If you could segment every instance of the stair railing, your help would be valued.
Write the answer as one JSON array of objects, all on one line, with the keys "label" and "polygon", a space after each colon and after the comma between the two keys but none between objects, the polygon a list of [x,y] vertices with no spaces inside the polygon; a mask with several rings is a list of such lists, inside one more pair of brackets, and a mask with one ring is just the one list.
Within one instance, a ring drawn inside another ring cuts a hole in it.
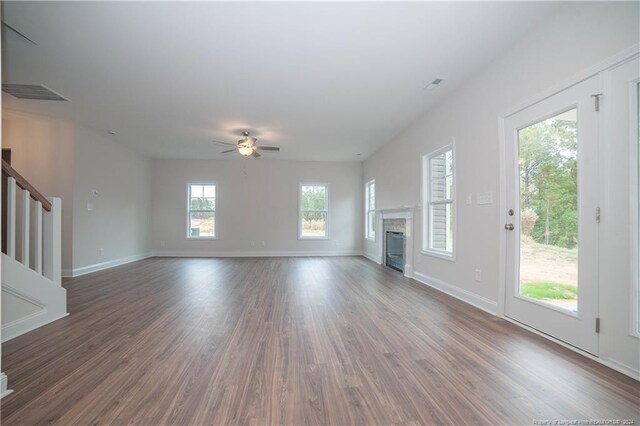
[{"label": "stair railing", "polygon": [[[2,174],[6,181],[6,211],[6,243],[3,249],[6,255],[14,260],[18,261],[61,286],[61,198],[48,198],[43,195],[4,160],[2,160]],[[17,188],[21,188],[23,192],[21,203],[21,208],[18,207]],[[18,232],[17,225],[17,214],[21,214],[22,227]],[[31,215],[31,202],[35,203],[33,219]],[[18,246],[16,241],[20,241],[19,256],[17,252]],[[31,242],[33,242],[33,258],[31,258],[32,249]],[[33,220],[33,236],[31,234]]]}]

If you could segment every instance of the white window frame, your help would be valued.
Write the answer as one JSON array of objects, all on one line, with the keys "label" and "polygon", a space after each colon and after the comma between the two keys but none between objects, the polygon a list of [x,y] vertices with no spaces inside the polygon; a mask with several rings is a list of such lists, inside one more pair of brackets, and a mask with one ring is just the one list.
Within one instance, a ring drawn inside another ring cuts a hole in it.
[{"label": "white window frame", "polygon": [[[300,182],[298,188],[298,240],[329,240],[329,183],[307,182]],[[303,201],[302,192],[302,186],[325,186],[325,210],[321,210],[326,212],[325,232],[325,236],[302,236],[302,199]]]},{"label": "white window frame", "polygon": [[[216,240],[218,235],[217,209],[218,205],[218,187],[217,183],[213,182],[187,182],[186,225],[186,240]],[[215,225],[214,230],[214,236],[191,236],[190,234],[191,226],[190,215],[193,210],[191,210],[191,185],[207,185],[215,187],[215,207],[213,211],[214,215],[214,221]]]},{"label": "white window frame", "polygon": [[638,121],[640,105],[640,80],[634,80],[630,85],[630,121],[630,214],[630,234],[631,238],[630,245],[631,258],[632,300],[630,335],[640,338],[640,263],[639,259],[640,253],[640,209],[638,204],[640,203],[640,163],[639,123]]},{"label": "white window frame", "polygon": [[[376,226],[375,201],[373,206],[370,205],[370,200],[371,186],[374,185],[374,198],[375,196],[375,179],[372,179],[365,184],[365,239],[371,241],[376,241],[376,234],[375,224]],[[374,236],[369,235],[370,226],[369,221],[370,212],[374,213],[373,218],[374,224],[373,222]]]},{"label": "white window frame", "polygon": [[[456,185],[457,181],[456,177],[457,169],[456,158],[455,141],[453,137],[450,143],[422,156],[422,199],[423,221],[423,237],[421,254],[438,258],[450,261],[455,261],[456,257],[457,219],[457,211],[456,200],[457,190]],[[430,207],[432,203],[430,200],[431,176],[430,163],[432,158],[447,152],[451,150],[452,154],[453,167],[452,178],[452,198],[448,201],[442,201],[432,204],[441,204],[450,203],[453,209],[452,240],[453,247],[451,252],[435,249],[430,247]]]}]

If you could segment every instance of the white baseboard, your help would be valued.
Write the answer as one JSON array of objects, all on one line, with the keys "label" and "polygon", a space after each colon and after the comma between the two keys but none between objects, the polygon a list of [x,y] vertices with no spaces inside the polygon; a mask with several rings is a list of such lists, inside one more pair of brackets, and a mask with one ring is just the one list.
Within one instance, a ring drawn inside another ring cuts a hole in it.
[{"label": "white baseboard", "polygon": [[75,277],[91,273],[137,261],[145,259],[153,256],[153,254],[149,252],[149,253],[138,254],[129,256],[100,263],[77,268],[75,268],[72,270],[63,270],[62,274],[64,278],[65,277]]},{"label": "white baseboard", "polygon": [[608,358],[598,358],[594,357],[595,360],[607,366],[640,382],[640,371],[636,370],[625,364],[619,362],[615,360]]},{"label": "white baseboard", "polygon": [[363,251],[361,255],[372,261],[378,264],[382,264],[382,258],[379,256],[372,255],[368,253],[365,251]]},{"label": "white baseboard", "polygon": [[1,330],[2,337],[1,341],[3,343],[36,329],[65,317],[69,315],[69,313],[65,313],[57,316],[46,315],[49,313],[45,310],[36,313],[2,326],[2,332]]},{"label": "white baseboard", "polygon": [[601,358],[584,351],[563,341],[553,337],[527,325],[505,316],[502,316],[503,319],[524,329],[556,343],[577,353],[597,362],[636,380],[640,381],[640,371],[634,369],[624,364],[609,358]]},{"label": "white baseboard", "polygon": [[247,252],[196,252],[174,251],[159,251],[136,255],[126,257],[70,270],[67,269],[62,271],[62,277],[76,277],[145,259],[152,257],[295,257],[330,256],[355,256],[362,255],[362,251],[358,250],[347,250],[345,251],[321,251],[307,252],[277,251],[269,252],[265,251]]},{"label": "white baseboard", "polygon": [[[451,285],[439,280],[421,273],[414,271],[413,278],[417,281],[434,288],[481,309],[493,315],[497,315],[497,303],[478,295]],[[636,380],[640,380],[640,372],[626,365],[614,360],[606,358],[601,358],[588,353],[528,326],[505,316],[499,316],[502,318],[529,331],[554,342],[573,351]]]},{"label": "white baseboard", "polygon": [[413,279],[421,283],[436,289],[485,311],[493,315],[497,315],[497,302],[491,300],[447,283],[416,271],[413,271]]},{"label": "white baseboard", "polygon": [[6,375],[3,371],[1,374],[0,372],[0,399],[12,393],[14,391],[9,389],[8,388],[8,380]]},{"label": "white baseboard", "polygon": [[151,253],[155,257],[203,257],[262,257],[312,257],[335,256],[357,256],[362,255],[362,251],[356,250],[347,250],[345,251],[315,251],[311,252],[291,251],[267,251],[245,252],[195,252],[173,251],[159,251]]}]

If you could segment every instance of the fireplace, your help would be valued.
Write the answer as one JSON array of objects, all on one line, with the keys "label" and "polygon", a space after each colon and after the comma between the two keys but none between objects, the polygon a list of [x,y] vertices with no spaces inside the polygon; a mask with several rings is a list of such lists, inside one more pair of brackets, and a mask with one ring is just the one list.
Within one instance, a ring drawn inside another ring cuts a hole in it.
[{"label": "fireplace", "polygon": [[386,237],[385,264],[390,267],[400,272],[404,272],[405,258],[405,237],[403,232],[391,231],[386,231]]},{"label": "fireplace", "polygon": [[[376,249],[376,256],[375,261],[382,265],[392,265],[406,277],[413,277],[413,251],[414,245],[413,232],[413,222],[414,208],[410,207],[401,207],[396,209],[379,210],[376,214],[376,234],[381,237],[375,239]],[[392,254],[391,259],[387,258],[387,232],[395,233],[389,238],[396,239],[391,241]],[[397,258],[397,252],[400,248],[402,252],[402,259]],[[398,247],[398,234],[400,234],[402,246]]]}]

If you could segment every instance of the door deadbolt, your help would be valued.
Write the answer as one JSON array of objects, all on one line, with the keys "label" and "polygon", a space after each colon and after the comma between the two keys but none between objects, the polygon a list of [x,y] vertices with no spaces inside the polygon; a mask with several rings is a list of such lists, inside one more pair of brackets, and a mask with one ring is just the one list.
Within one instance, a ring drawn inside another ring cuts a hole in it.
[{"label": "door deadbolt", "polygon": [[511,231],[515,230],[514,229],[514,225],[512,224],[505,224],[505,229]]},{"label": "door deadbolt", "polygon": [[510,216],[514,216],[514,211],[513,209],[509,209],[508,211],[508,215]]}]

